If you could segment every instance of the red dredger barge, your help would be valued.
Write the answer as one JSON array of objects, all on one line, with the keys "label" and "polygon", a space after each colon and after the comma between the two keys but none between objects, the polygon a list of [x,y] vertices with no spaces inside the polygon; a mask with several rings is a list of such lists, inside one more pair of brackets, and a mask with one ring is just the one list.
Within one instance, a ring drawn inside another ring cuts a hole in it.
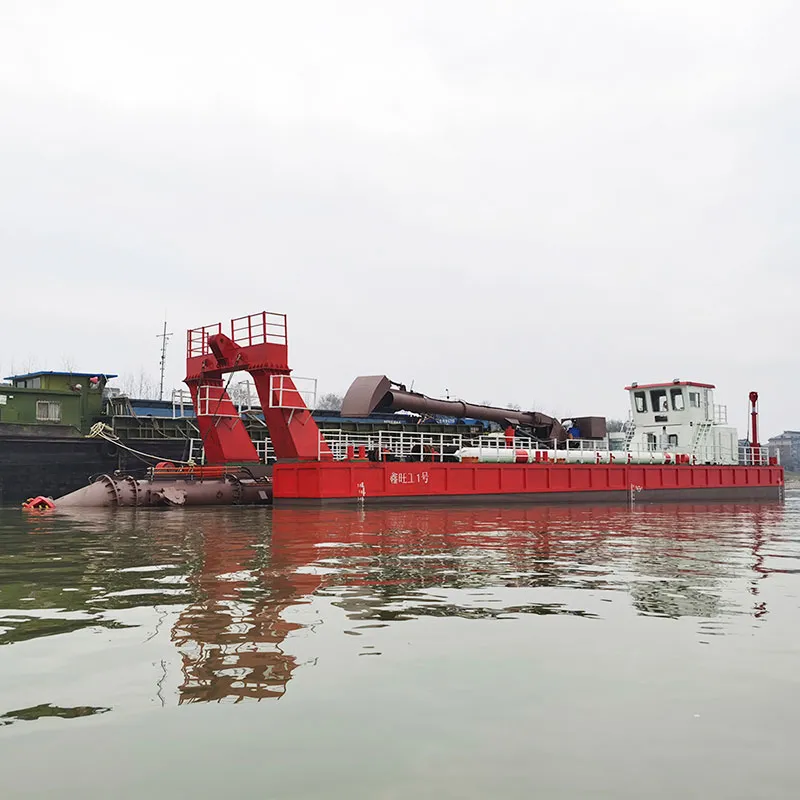
[{"label": "red dredger barge", "polygon": [[[286,316],[266,312],[233,320],[227,332],[219,324],[187,331],[187,384],[192,396],[205,455],[205,465],[158,464],[144,480],[125,475],[105,475],[78,491],[54,501],[38,497],[27,506],[168,505],[291,504],[461,501],[627,501],[636,500],[781,498],[783,490],[783,468],[758,444],[756,394],[751,392],[752,426],[750,442],[742,449],[723,407],[714,404],[712,385],[685,381],[626,387],[631,399],[631,417],[622,434],[608,434],[604,417],[582,417],[560,421],[543,414],[429,398],[379,376],[358,377],[343,400],[342,416],[367,416],[373,411],[403,410],[420,414],[441,414],[487,420],[500,426],[496,435],[418,434],[387,429],[367,435],[319,429],[289,368]],[[264,466],[227,391],[226,376],[237,371],[247,371],[255,384],[277,461]]]}]

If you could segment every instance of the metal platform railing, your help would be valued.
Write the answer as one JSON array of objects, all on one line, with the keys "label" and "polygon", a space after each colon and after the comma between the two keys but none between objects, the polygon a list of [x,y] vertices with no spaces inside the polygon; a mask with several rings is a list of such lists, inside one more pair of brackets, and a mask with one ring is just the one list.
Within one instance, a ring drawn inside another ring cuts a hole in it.
[{"label": "metal platform railing", "polygon": [[[321,433],[336,461],[359,456],[361,449],[366,453],[373,453],[372,457],[402,461],[458,461],[462,450],[469,450],[470,456],[483,460],[500,462],[513,460],[513,450],[548,452],[548,459],[576,463],[621,463],[621,453],[630,454],[634,463],[675,463],[677,456],[686,457],[688,463],[699,465],[769,465],[770,461],[767,447],[741,448],[738,452],[728,447],[708,445],[698,447],[695,453],[688,454],[685,448],[641,449],[609,451],[607,440],[571,440],[556,447],[553,441],[543,441],[522,437],[507,438],[503,435],[477,435],[417,432],[411,431],[384,431],[361,433],[324,428]],[[322,458],[322,441],[318,457]]]},{"label": "metal platform railing", "polygon": [[[467,447],[480,458],[502,462],[501,454],[511,455],[514,450],[557,451],[556,460],[566,460],[572,463],[608,463],[615,454],[609,452],[604,442],[593,440],[571,440],[569,448],[552,448],[553,442],[545,442],[517,436],[510,442],[503,436],[475,436],[463,434],[425,433],[398,431],[382,431],[374,433],[355,433],[332,428],[321,432],[336,461],[359,455],[359,449],[380,453],[392,460],[403,461],[436,461],[459,460],[455,453]],[[700,465],[751,465],[764,466],[780,463],[774,455],[771,460],[767,447],[740,447],[737,455],[728,448],[707,446],[698,452],[693,463]],[[270,464],[277,461],[271,439],[253,441],[262,464]],[[653,459],[663,459],[671,451],[630,450],[638,464]],[[205,464],[202,439],[189,439],[189,458],[200,464]],[[665,463],[656,460],[652,463]],[[320,442],[320,460],[322,447]]]},{"label": "metal platform railing", "polygon": [[[248,316],[231,319],[230,336],[231,340],[241,346],[248,346],[260,344],[266,344],[287,345],[287,315],[270,312],[260,312]],[[222,332],[222,322],[187,330],[187,358],[209,355],[210,350],[208,341],[211,336]]]},{"label": "metal platform railing", "polygon": [[739,463],[746,465],[764,466],[773,465],[780,465],[780,460],[779,453],[771,457],[769,452],[769,448],[765,446],[753,447],[749,446],[739,447]]},{"label": "metal platform railing", "polygon": [[[271,441],[267,439],[253,442],[262,464],[272,464],[277,460],[275,454]],[[188,460],[192,461],[201,465],[205,465],[205,453],[202,439],[193,438],[189,440],[188,456]]]},{"label": "metal platform railing", "polygon": [[184,389],[173,389],[171,394],[172,410],[172,418],[195,417],[195,412],[191,392]]},{"label": "metal platform railing", "polygon": [[714,404],[712,407],[712,418],[715,425],[726,425],[728,421],[728,416],[727,405],[722,405]]},{"label": "metal platform railing", "polygon": [[[332,429],[322,429],[320,433],[333,454],[334,460],[342,460],[352,456],[352,451],[358,452],[360,448],[390,456],[398,460],[416,460],[437,461],[454,460],[454,454],[464,448],[477,448],[486,454],[519,449],[530,450],[556,450],[554,440],[542,441],[525,437],[508,438],[503,435],[474,435],[391,430],[361,433]],[[603,440],[574,440],[564,443],[561,450],[591,454],[608,451],[608,442]],[[320,442],[320,459],[322,455],[322,442]]]},{"label": "metal platform railing", "polygon": [[261,462],[261,463],[266,464],[276,463],[277,459],[270,439],[259,440],[254,443]]},{"label": "metal platform railing", "polygon": [[210,351],[208,341],[211,336],[222,332],[222,327],[221,323],[216,323],[187,331],[187,357],[190,358],[200,356],[208,355]]},{"label": "metal platform railing", "polygon": [[237,345],[246,346],[266,343],[270,344],[287,345],[287,315],[270,312],[261,312],[231,320],[231,338]]},{"label": "metal platform railing", "polygon": [[314,408],[316,404],[317,390],[317,379],[281,374],[272,374],[270,378],[270,387],[269,408],[276,408],[294,411],[307,410]]},{"label": "metal platform railing", "polygon": [[452,454],[463,446],[464,437],[460,434],[397,431],[384,431],[361,433],[343,431],[338,429],[322,429],[321,434],[318,458],[322,458],[323,437],[333,455],[334,460],[343,460],[353,455],[352,451],[358,452],[362,448],[368,451],[377,451],[398,460],[404,460],[427,452],[431,457],[425,460],[445,460],[445,455]]},{"label": "metal platform railing", "polygon": [[211,416],[217,418],[237,418],[241,415],[234,406],[223,386],[205,384],[198,387],[198,401],[197,416]]}]

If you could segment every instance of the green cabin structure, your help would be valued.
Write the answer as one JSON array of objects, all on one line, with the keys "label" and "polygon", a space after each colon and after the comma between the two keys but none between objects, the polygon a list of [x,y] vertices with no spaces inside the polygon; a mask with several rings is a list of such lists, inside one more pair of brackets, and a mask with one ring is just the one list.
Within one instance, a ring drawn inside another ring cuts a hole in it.
[{"label": "green cabin structure", "polygon": [[86,436],[94,422],[103,417],[104,407],[104,390],[108,381],[117,376],[105,373],[41,371],[5,377],[5,383],[0,383],[0,436],[13,435],[75,437]]}]

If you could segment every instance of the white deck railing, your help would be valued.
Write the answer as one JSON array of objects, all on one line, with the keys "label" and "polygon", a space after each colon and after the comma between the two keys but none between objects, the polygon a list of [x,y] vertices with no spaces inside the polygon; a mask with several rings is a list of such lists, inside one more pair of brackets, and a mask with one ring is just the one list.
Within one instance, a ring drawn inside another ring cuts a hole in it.
[{"label": "white deck railing", "polygon": [[[513,460],[511,450],[554,451],[553,442],[543,442],[518,436],[509,442],[504,436],[475,436],[456,434],[395,431],[381,431],[373,433],[354,433],[335,429],[321,431],[335,460],[345,460],[353,456],[358,457],[362,447],[365,453],[383,454],[384,459],[402,461],[457,461],[460,457],[455,454],[466,448],[480,460],[501,462]],[[730,448],[700,447],[692,464],[733,464],[765,466],[770,464],[768,447],[739,447],[738,456]],[[609,463],[609,453],[606,443],[594,440],[571,440],[568,448],[558,449],[554,459],[578,463]],[[670,454],[674,458],[674,451],[630,450],[636,463],[663,463],[664,454]],[[270,464],[277,460],[271,440],[267,439],[254,442],[261,463]],[[190,439],[190,457],[204,464],[204,453],[201,439]],[[613,454],[615,463],[621,463],[616,450]]]},{"label": "white deck railing", "polygon": [[[739,464],[764,466],[770,465],[770,457],[769,448],[764,446],[752,447],[739,447]],[[775,465],[780,463],[779,453],[772,457]]]},{"label": "white deck railing", "polygon": [[[260,463],[265,464],[269,464],[273,463],[277,460],[271,440],[269,438],[253,442],[259,457]],[[201,465],[205,465],[205,451],[202,439],[193,438],[188,440],[189,444],[189,449],[188,460],[192,460]]]},{"label": "white deck railing", "polygon": [[[464,437],[460,434],[395,431],[388,430],[384,431],[359,433],[345,431],[338,429],[324,429],[319,432],[332,453],[335,460],[343,460],[361,451],[382,453],[396,460],[407,460],[424,453],[430,456],[427,460],[444,460],[445,456],[452,454],[463,446]],[[321,437],[319,458],[321,457],[322,441]]]},{"label": "white deck railing", "polygon": [[[582,463],[622,461],[617,450],[610,459],[607,441],[589,440],[570,440],[557,448],[552,440],[545,442],[523,437],[507,438],[503,435],[482,435],[435,433],[408,431],[385,431],[358,433],[334,429],[323,429],[321,433],[336,461],[366,455],[376,459],[406,461],[449,461],[460,460],[460,452],[465,449],[480,460],[495,461],[508,461],[512,450],[549,451],[551,459]],[[727,447],[707,445],[699,447],[689,463],[702,464],[731,465],[735,464],[766,465],[770,463],[767,448],[741,448],[738,452]],[[674,463],[676,454],[686,455],[686,449],[670,448],[621,451],[630,453],[636,463]],[[320,442],[320,459],[322,446]]]},{"label": "white deck railing", "polygon": [[171,394],[172,412],[172,418],[195,417],[195,412],[192,396],[190,390],[180,389],[177,390],[173,389]]}]

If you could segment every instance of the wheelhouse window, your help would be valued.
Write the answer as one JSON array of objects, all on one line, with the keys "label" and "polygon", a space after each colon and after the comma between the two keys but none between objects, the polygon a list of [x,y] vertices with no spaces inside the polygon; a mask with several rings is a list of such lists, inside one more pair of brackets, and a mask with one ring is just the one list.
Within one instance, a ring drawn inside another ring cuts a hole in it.
[{"label": "wheelhouse window", "polygon": [[646,394],[644,391],[634,392],[635,409],[639,413],[647,413],[647,408]]},{"label": "wheelhouse window", "polygon": [[674,388],[670,390],[672,409],[675,411],[680,411],[684,410],[684,399],[683,390],[680,388]]},{"label": "wheelhouse window", "polygon": [[700,408],[700,392],[693,392],[689,391],[689,406],[693,408]]},{"label": "wheelhouse window", "polygon": [[668,410],[667,392],[663,389],[655,389],[650,392],[651,405],[653,412],[669,411]]},{"label": "wheelhouse window", "polygon": [[36,420],[42,422],[61,422],[61,403],[53,401],[37,401],[36,406]]}]

